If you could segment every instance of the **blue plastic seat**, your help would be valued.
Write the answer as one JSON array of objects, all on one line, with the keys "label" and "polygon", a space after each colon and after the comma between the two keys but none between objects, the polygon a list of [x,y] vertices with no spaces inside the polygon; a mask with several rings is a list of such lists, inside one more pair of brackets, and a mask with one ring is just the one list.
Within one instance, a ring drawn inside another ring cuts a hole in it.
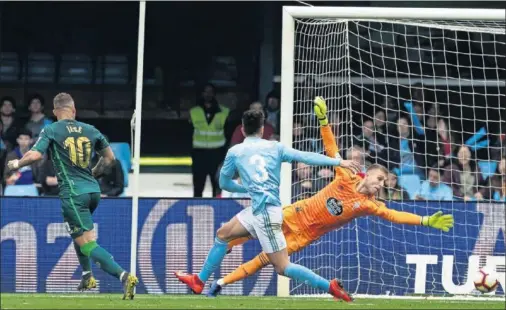
[{"label": "blue plastic seat", "polygon": [[19,80],[20,66],[18,55],[15,53],[0,53],[0,81],[5,82],[13,82]]},{"label": "blue plastic seat", "polygon": [[86,55],[76,54],[66,54],[61,56],[60,73],[60,77],[59,82],[62,84],[90,84],[92,80],[92,66],[90,57]]},{"label": "blue plastic seat", "polygon": [[129,75],[128,60],[127,56],[123,55],[107,55],[105,56],[99,56],[97,60],[96,79],[96,84],[103,84],[124,85],[128,84],[129,80]]},{"label": "blue plastic seat", "polygon": [[131,154],[130,145],[127,143],[122,142],[120,143],[110,143],[111,148],[116,158],[121,164],[124,174],[124,183],[125,189],[128,185],[128,175],[132,165],[131,162]]},{"label": "blue plastic seat", "polygon": [[5,196],[31,196],[31,197],[35,196],[39,196],[38,191],[35,185],[33,184],[29,184],[31,185],[10,185],[6,186],[4,193]]},{"label": "blue plastic seat", "polygon": [[411,199],[415,199],[416,194],[420,188],[421,184],[421,181],[419,176],[415,174],[403,174],[399,176],[398,177],[398,182],[399,186],[405,189]]},{"label": "blue plastic seat", "polygon": [[28,55],[27,72],[27,81],[33,83],[54,83],[55,63],[54,58],[52,55],[44,53],[33,53]]}]

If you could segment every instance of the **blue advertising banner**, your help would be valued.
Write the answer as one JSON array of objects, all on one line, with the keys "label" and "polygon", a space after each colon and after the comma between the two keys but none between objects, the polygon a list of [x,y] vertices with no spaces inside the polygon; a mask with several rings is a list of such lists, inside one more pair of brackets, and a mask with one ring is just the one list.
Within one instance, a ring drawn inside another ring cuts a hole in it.
[{"label": "blue advertising banner", "polygon": [[[455,228],[447,234],[428,228],[394,224],[372,217],[358,219],[339,231],[328,234],[304,250],[293,255],[291,260],[309,267],[326,278],[341,278],[349,291],[364,294],[467,294],[473,290],[472,278],[479,266],[487,265],[497,269],[501,285],[495,294],[504,294],[505,232],[504,204],[402,202],[388,204],[390,208],[425,215],[440,210],[455,215]],[[188,293],[186,287],[174,278],[173,271],[198,272],[213,242],[215,231],[243,208],[249,206],[249,200],[209,199],[139,199],[139,211],[137,256],[137,274],[140,280],[138,293]],[[0,202],[1,244],[1,292],[74,292],[80,280],[80,270],[73,246],[62,221],[59,199],[53,198],[33,198],[1,197]],[[108,250],[125,269],[129,269],[131,248],[131,199],[104,199],[93,216],[99,244]],[[259,273],[225,288],[223,294],[246,295],[277,295],[277,277],[270,265]],[[260,250],[258,242],[254,240],[235,248],[225,259],[215,276],[222,276],[258,254]],[[121,286],[118,280],[104,273],[94,265],[94,272],[98,282],[97,292],[121,292]],[[291,294],[308,294],[319,293],[304,285],[292,281],[290,285]]]}]

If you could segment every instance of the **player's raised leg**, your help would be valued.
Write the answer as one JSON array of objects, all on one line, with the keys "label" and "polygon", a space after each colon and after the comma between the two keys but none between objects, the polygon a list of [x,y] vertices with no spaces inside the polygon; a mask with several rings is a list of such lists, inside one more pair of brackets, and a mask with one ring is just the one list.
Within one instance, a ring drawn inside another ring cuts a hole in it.
[{"label": "player's raised leg", "polygon": [[224,277],[220,279],[213,282],[207,294],[208,297],[216,297],[220,292],[224,286],[231,284],[246,278],[251,275],[254,274],[264,267],[270,264],[269,260],[266,254],[263,252],[251,260],[241,265],[232,272]]},{"label": "player's raised leg", "polygon": [[199,274],[188,274],[181,272],[176,272],[175,275],[180,281],[184,283],[196,294],[200,294],[203,290],[205,283],[211,275],[220,265],[227,252],[229,242],[237,238],[246,237],[251,233],[243,226],[236,216],[228,222],[218,229],[214,244],[209,253]]},{"label": "player's raised leg", "polygon": [[[220,279],[215,281],[208,292],[208,297],[214,297],[218,295],[223,287],[234,283],[244,279],[254,274],[264,267],[270,264],[269,259],[264,251],[254,258],[238,267],[232,272]],[[311,243],[310,239],[303,237],[298,233],[291,230],[288,225],[285,225],[288,217],[292,215],[289,208],[283,208],[283,221],[282,229],[286,240],[288,255],[299,251],[307,245]],[[242,244],[251,238],[242,238],[229,242],[229,248]]]},{"label": "player's raised leg", "polygon": [[268,207],[261,211],[261,215],[257,215],[257,221],[262,224],[256,226],[255,230],[264,251],[278,274],[286,276],[292,279],[309,285],[313,287],[329,293],[336,298],[344,300],[348,302],[352,300],[337,280],[328,281],[304,266],[289,262],[288,252],[286,248],[286,241],[282,229],[282,217],[281,208],[272,207]]},{"label": "player's raised leg", "polygon": [[244,237],[235,239],[228,243],[228,247],[227,254],[231,252],[233,248],[234,247],[240,245],[241,245],[252,239],[252,237],[250,236],[246,237]]},{"label": "player's raised leg", "polygon": [[269,259],[273,264],[278,274],[286,276],[294,280],[305,283],[313,287],[329,293],[337,299],[341,299],[348,302],[353,301],[350,295],[345,291],[341,282],[336,279],[329,281],[323,278],[304,266],[292,263],[289,262],[286,250],[284,250],[282,254],[280,252],[268,254]]},{"label": "player's raised leg", "polygon": [[64,219],[68,226],[69,232],[74,241],[79,247],[82,254],[91,259],[103,270],[109,274],[117,278],[122,282],[124,290],[123,299],[133,299],[134,293],[134,288],[138,281],[136,277],[130,274],[117,264],[112,255],[96,242],[96,236],[93,227],[93,223],[89,206],[92,205],[97,205],[100,200],[100,193],[90,193],[76,196],[70,196],[66,198],[62,198],[62,208]]}]

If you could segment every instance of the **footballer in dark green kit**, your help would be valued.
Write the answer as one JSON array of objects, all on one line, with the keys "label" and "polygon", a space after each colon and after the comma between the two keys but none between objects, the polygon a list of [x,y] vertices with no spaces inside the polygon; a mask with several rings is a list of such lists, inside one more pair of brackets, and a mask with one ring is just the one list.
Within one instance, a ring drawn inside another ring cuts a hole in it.
[{"label": "footballer in dark green kit", "polygon": [[[117,277],[123,284],[124,292],[123,299],[134,299],[134,288],[139,281],[135,276],[130,274],[117,264],[111,254],[97,244],[93,224],[92,215],[100,201],[100,187],[95,178],[101,175],[114,164],[115,158],[107,140],[95,127],[75,120],[76,111],[73,99],[69,94],[61,93],[54,98],[54,113],[58,121],[47,126],[42,130],[38,139],[32,149],[19,160],[13,160],[8,163],[9,169],[15,170],[43,159],[43,154],[47,152],[54,165],[59,187],[62,212],[66,228],[74,241],[74,245],[83,273],[82,279],[77,290],[88,290],[96,287],[96,281],[91,272],[90,258],[103,270],[113,276]],[[95,167],[90,168],[90,161],[94,151],[101,156]]]}]

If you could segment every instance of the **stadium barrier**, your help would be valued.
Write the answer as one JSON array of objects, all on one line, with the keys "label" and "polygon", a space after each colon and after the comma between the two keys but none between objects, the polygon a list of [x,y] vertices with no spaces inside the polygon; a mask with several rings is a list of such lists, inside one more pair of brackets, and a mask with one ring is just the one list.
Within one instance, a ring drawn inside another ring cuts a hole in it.
[{"label": "stadium barrier", "polygon": [[[298,262],[304,265],[324,267],[320,273],[325,276],[340,276],[352,292],[363,294],[403,294],[470,293],[473,284],[468,279],[468,267],[477,268],[481,258],[496,266],[500,275],[500,286],[496,294],[504,294],[505,232],[504,205],[449,202],[427,202],[397,203],[391,202],[388,207],[425,215],[437,209],[454,214],[456,223],[454,230],[447,234],[437,234],[424,227],[399,226],[371,217],[359,219],[339,231],[324,236],[314,245],[297,255]],[[140,281],[138,293],[162,294],[187,293],[187,289],[173,277],[172,272],[179,270],[195,271],[200,269],[211,245],[217,228],[249,204],[249,200],[217,199],[139,199],[139,212],[138,264],[137,271]],[[0,197],[1,245],[1,292],[74,292],[80,278],[77,258],[62,220],[58,198]],[[131,200],[127,198],[111,199],[105,198],[94,215],[99,244],[111,252],[120,265],[128,269],[130,257]],[[246,295],[276,295],[277,277],[270,265],[260,273],[226,288],[223,294]],[[217,275],[223,275],[256,255],[260,249],[258,241],[251,241],[242,246],[236,247],[226,258]],[[95,292],[121,292],[120,282],[92,266],[99,285]],[[308,294],[303,285],[291,283],[291,294]]]}]

